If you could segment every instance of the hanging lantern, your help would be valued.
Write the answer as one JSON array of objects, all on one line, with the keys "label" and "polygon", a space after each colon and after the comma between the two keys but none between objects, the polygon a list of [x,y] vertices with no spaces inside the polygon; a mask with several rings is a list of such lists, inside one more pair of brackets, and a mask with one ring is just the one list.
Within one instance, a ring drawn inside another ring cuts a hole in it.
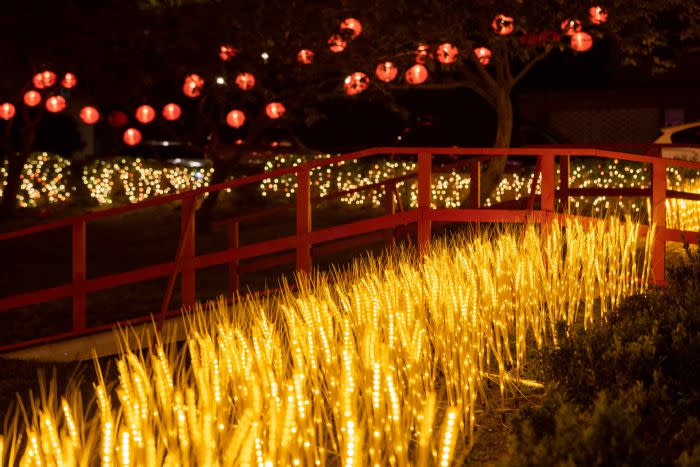
[{"label": "hanging lantern", "polygon": [[238,74],[235,80],[236,83],[239,88],[245,91],[247,91],[253,88],[255,84],[255,78],[253,74],[245,72],[247,73],[242,73]]},{"label": "hanging lantern", "polygon": [[424,64],[429,58],[431,58],[429,45],[425,44],[420,44],[416,50],[416,63],[420,64]]},{"label": "hanging lantern", "polygon": [[428,71],[424,66],[420,64],[416,64],[407,70],[405,74],[405,78],[408,83],[413,85],[420,84],[426,81],[428,75]]},{"label": "hanging lantern", "polygon": [[77,77],[72,73],[66,73],[64,77],[61,82],[61,86],[67,89],[71,89],[77,85]]},{"label": "hanging lantern", "polygon": [[65,109],[66,105],[65,98],[59,95],[55,95],[48,98],[46,102],[46,107],[49,112],[56,113],[60,112]]},{"label": "hanging lantern", "polygon": [[302,64],[308,65],[313,63],[315,55],[314,52],[308,49],[303,49],[297,53],[297,61]]},{"label": "hanging lantern", "polygon": [[91,125],[95,123],[99,120],[100,116],[98,111],[95,107],[87,106],[81,109],[80,113],[80,117],[83,122],[89,125]]},{"label": "hanging lantern", "polygon": [[0,105],[0,118],[4,119],[5,120],[10,120],[15,114],[15,108],[13,104],[9,103],[4,103]]},{"label": "hanging lantern", "polygon": [[444,43],[439,45],[437,49],[437,58],[440,63],[446,64],[450,64],[455,62],[459,52],[458,48],[453,45],[449,43]]},{"label": "hanging lantern", "polygon": [[582,31],[582,24],[580,20],[574,19],[565,19],[561,24],[561,29],[564,34],[568,36],[574,35],[574,33]]},{"label": "hanging lantern", "polygon": [[228,44],[220,45],[219,52],[219,58],[223,61],[229,61],[237,55],[237,50],[232,45]]},{"label": "hanging lantern", "polygon": [[512,33],[514,29],[514,21],[512,17],[509,17],[502,14],[498,14],[492,22],[492,28],[495,33],[499,35],[508,35]]},{"label": "hanging lantern", "polygon": [[576,32],[571,38],[571,45],[572,49],[578,52],[583,52],[587,51],[591,48],[593,44],[593,40],[590,34],[583,32]]},{"label": "hanging lantern", "polygon": [[340,31],[346,32],[350,35],[350,39],[354,39],[360,35],[362,31],[362,27],[360,22],[353,18],[347,18],[341,22],[340,27]]},{"label": "hanging lantern", "polygon": [[147,124],[154,120],[155,116],[155,111],[152,106],[147,105],[143,105],[138,107],[135,113],[136,118],[139,122],[143,124]]},{"label": "hanging lantern", "polygon": [[41,102],[42,98],[40,93],[34,90],[28,90],[24,95],[23,99],[25,104],[30,107],[35,107]]},{"label": "hanging lantern", "polygon": [[162,112],[163,117],[165,120],[172,121],[177,120],[181,115],[181,108],[177,104],[173,103],[169,103],[164,106]]},{"label": "hanging lantern", "polygon": [[332,52],[337,53],[341,52],[347,47],[347,42],[338,34],[334,34],[329,38],[328,43],[329,47]]},{"label": "hanging lantern", "polygon": [[378,64],[376,68],[375,73],[379,80],[386,82],[390,82],[394,80],[398,74],[398,70],[396,66],[391,62],[388,61]]},{"label": "hanging lantern", "polygon": [[[227,114],[226,119],[227,124],[232,127],[237,129],[241,127],[244,123],[246,118],[244,112],[237,110],[232,110]],[[269,118],[274,118],[273,116]],[[269,112],[268,115],[269,117]]]},{"label": "hanging lantern", "polygon": [[142,138],[141,133],[138,129],[130,128],[125,131],[123,135],[123,139],[124,143],[130,146],[134,146],[140,143]]},{"label": "hanging lantern", "polygon": [[369,84],[369,79],[365,73],[359,72],[355,72],[345,78],[344,83],[344,87],[348,95],[356,95],[362,92],[368,88]]},{"label": "hanging lantern", "polygon": [[38,89],[42,89],[47,88],[53,86],[56,82],[56,74],[50,71],[46,70],[35,75],[32,80],[34,86]]},{"label": "hanging lantern", "polygon": [[201,90],[204,84],[204,80],[200,76],[196,74],[191,74],[186,77],[183,86],[183,93],[187,96],[193,98],[198,96],[201,94]]},{"label": "hanging lantern", "polygon": [[285,109],[284,105],[278,102],[273,102],[266,105],[266,114],[269,118],[273,119],[277,119],[281,117],[285,113]]},{"label": "hanging lantern", "polygon": [[128,117],[125,112],[119,111],[112,111],[108,116],[108,122],[110,126],[118,128],[122,127],[126,125],[128,121]]},{"label": "hanging lantern", "polygon": [[492,52],[488,48],[484,47],[479,47],[474,49],[474,52],[478,59],[481,64],[485,66],[489,64],[492,56]]},{"label": "hanging lantern", "polygon": [[607,22],[608,14],[607,10],[600,6],[594,6],[589,9],[589,18],[591,23],[595,25],[599,25],[603,23]]}]

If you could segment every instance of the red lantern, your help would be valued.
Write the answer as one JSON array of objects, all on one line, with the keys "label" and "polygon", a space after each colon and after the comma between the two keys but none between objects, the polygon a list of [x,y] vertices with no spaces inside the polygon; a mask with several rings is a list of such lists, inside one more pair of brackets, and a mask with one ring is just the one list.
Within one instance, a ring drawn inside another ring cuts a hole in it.
[{"label": "red lantern", "polygon": [[340,26],[340,30],[344,32],[348,32],[350,34],[350,38],[354,39],[360,35],[362,31],[362,27],[360,22],[353,18],[347,18],[341,22]]},{"label": "red lantern", "polygon": [[416,52],[416,63],[423,64],[431,57],[429,50],[429,46],[426,44],[422,44],[417,47]]},{"label": "red lantern", "polygon": [[236,76],[235,82],[239,88],[245,91],[249,90],[253,88],[255,84],[255,79],[253,74],[249,73],[241,73]]},{"label": "red lantern", "polygon": [[269,118],[273,119],[277,119],[281,117],[285,113],[285,109],[284,105],[278,102],[273,102],[266,105],[266,113]]},{"label": "red lantern", "polygon": [[344,83],[344,87],[348,95],[356,95],[362,92],[368,88],[369,84],[369,79],[365,73],[359,72],[355,72],[345,78]]},{"label": "red lantern", "polygon": [[593,44],[593,40],[590,34],[583,32],[576,32],[571,38],[571,45],[572,49],[578,52],[583,52],[587,51],[591,48]]},{"label": "red lantern", "polygon": [[34,90],[28,90],[24,95],[23,99],[25,104],[30,107],[34,107],[40,103],[42,99],[41,94]]},{"label": "red lantern", "polygon": [[128,121],[128,116],[124,112],[120,111],[112,111],[108,116],[108,121],[109,125],[118,128],[122,127],[126,125]]},{"label": "red lantern", "polygon": [[33,78],[33,84],[37,89],[41,89],[53,86],[56,82],[56,75],[52,72],[47,70],[37,74]]},{"label": "red lantern", "polygon": [[439,45],[437,49],[437,58],[440,63],[446,64],[450,64],[455,62],[459,52],[458,48],[453,45],[449,43],[444,43]]},{"label": "red lantern", "polygon": [[608,14],[607,10],[600,6],[594,6],[589,9],[589,18],[591,23],[595,25],[599,25],[603,23],[607,22]]},{"label": "red lantern", "polygon": [[83,122],[89,125],[91,125],[95,123],[99,120],[100,116],[98,111],[95,107],[87,106],[81,109],[80,113],[80,117]]},{"label": "red lantern", "polygon": [[172,121],[177,120],[181,115],[181,110],[179,106],[174,103],[169,103],[164,106],[162,112],[163,117],[165,120]]},{"label": "red lantern", "polygon": [[66,73],[64,77],[61,82],[61,86],[67,89],[71,89],[77,85],[77,78],[74,74],[70,73]]},{"label": "red lantern", "polygon": [[127,145],[132,146],[139,144],[142,138],[141,133],[138,129],[133,128],[129,128],[124,132],[123,136],[123,140]]},{"label": "red lantern", "polygon": [[568,36],[574,35],[574,33],[582,31],[582,24],[580,20],[574,19],[565,19],[561,24],[561,29],[564,34]]},{"label": "red lantern", "polygon": [[1,118],[5,120],[10,120],[15,114],[15,106],[10,103],[4,103],[0,105],[0,118]]},{"label": "red lantern", "polygon": [[375,71],[376,76],[383,82],[390,82],[394,80],[398,74],[398,70],[396,66],[391,62],[388,61],[378,64]]},{"label": "red lantern", "polygon": [[514,29],[514,21],[512,17],[509,17],[502,14],[498,14],[492,22],[492,28],[495,33],[499,35],[508,35],[512,33]]},{"label": "red lantern", "polygon": [[413,85],[420,84],[426,81],[428,75],[428,71],[424,66],[420,64],[416,64],[407,70],[405,74],[405,78],[408,83]]},{"label": "red lantern", "polygon": [[135,114],[136,118],[139,122],[143,124],[147,124],[151,122],[155,117],[155,111],[152,106],[147,105],[143,105],[138,107]]},{"label": "red lantern", "polygon": [[[228,125],[234,128],[240,128],[244,123],[246,118],[244,112],[237,110],[233,110],[228,113],[226,117],[226,121]],[[269,117],[272,118],[274,117]]]},{"label": "red lantern", "polygon": [[47,99],[46,103],[46,107],[49,112],[56,113],[60,112],[65,109],[66,105],[65,98],[59,95],[55,95],[57,96],[52,96]]},{"label": "red lantern", "polygon": [[193,98],[198,96],[201,94],[201,90],[204,84],[204,80],[200,76],[196,74],[189,74],[185,79],[183,87],[183,93],[187,96]]},{"label": "red lantern", "polygon": [[237,50],[232,45],[228,44],[220,45],[219,52],[219,56],[222,61],[229,61],[237,55]]},{"label": "red lantern", "polygon": [[314,52],[308,49],[302,49],[302,50],[298,52],[297,59],[298,62],[302,64],[308,65],[313,63],[315,55]]},{"label": "red lantern", "polygon": [[474,48],[474,52],[478,59],[481,64],[485,66],[489,64],[492,56],[492,53],[488,48],[484,47]]},{"label": "red lantern", "polygon": [[334,34],[329,38],[328,43],[329,47],[332,52],[337,53],[341,52],[347,47],[347,43],[339,34]]}]

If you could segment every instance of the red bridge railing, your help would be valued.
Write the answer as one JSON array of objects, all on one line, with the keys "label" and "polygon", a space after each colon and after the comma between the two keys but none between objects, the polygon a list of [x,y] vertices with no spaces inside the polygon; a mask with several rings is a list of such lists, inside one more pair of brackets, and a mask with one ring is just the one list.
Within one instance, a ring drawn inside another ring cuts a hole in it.
[{"label": "red bridge railing", "polygon": [[[425,251],[429,248],[433,223],[503,222],[507,223],[548,222],[557,217],[568,217],[570,198],[581,196],[620,196],[649,197],[651,201],[651,222],[656,225],[657,233],[653,247],[652,276],[657,283],[664,283],[665,242],[697,241],[697,233],[666,228],[666,198],[700,201],[700,194],[667,190],[666,168],[672,166],[700,170],[700,163],[597,149],[575,148],[403,148],[386,147],[370,149],[306,163],[298,166],[271,171],[186,192],[161,197],[7,233],[0,234],[1,241],[66,227],[72,228],[72,279],[70,283],[20,294],[0,297],[0,312],[72,297],[72,328],[70,332],[0,347],[0,352],[108,329],[115,324],[87,327],[87,295],[99,291],[168,276],[169,281],[161,311],[161,318],[179,313],[168,309],[176,278],[179,273],[182,307],[193,307],[197,296],[195,276],[197,270],[218,265],[229,265],[229,291],[237,291],[239,275],[243,272],[293,263],[298,271],[310,271],[313,255],[337,250],[366,242],[358,237],[367,235],[392,243],[394,228],[416,224],[418,250]],[[239,246],[238,231],[240,222],[283,210],[287,207],[228,220],[228,246],[223,250],[197,255],[195,250],[196,228],[195,210],[197,199],[208,193],[259,183],[263,180],[290,175],[297,177],[296,199],[292,207],[296,212],[296,230],[295,235]],[[86,224],[93,221],[175,202],[181,202],[181,224],[179,245],[173,261],[98,277],[88,277],[86,262]],[[417,172],[316,199],[311,198],[311,170],[342,162],[387,154],[417,156]],[[527,206],[520,209],[483,209],[480,205],[480,165],[498,156],[537,157],[535,179]],[[651,167],[651,187],[642,189],[597,189],[569,188],[569,169],[571,156],[614,159],[645,164]],[[382,188],[386,191],[385,212],[382,216],[316,230],[312,228],[312,203],[360,191]],[[432,176],[435,156],[458,156],[459,161],[441,168],[467,166],[472,178],[467,209],[433,208],[431,204]],[[418,208],[396,211],[396,182],[417,177],[418,193]],[[534,209],[534,185],[541,172],[539,209]],[[562,213],[555,211],[557,197],[561,202]],[[252,264],[242,265],[240,261],[261,258]],[[556,164],[561,172],[557,190]]]}]

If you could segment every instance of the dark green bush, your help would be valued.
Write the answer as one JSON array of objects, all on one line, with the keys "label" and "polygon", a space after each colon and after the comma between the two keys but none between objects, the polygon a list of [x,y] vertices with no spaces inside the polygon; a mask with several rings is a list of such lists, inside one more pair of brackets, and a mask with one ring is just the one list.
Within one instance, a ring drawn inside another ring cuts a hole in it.
[{"label": "dark green bush", "polygon": [[667,287],[652,290],[626,299],[606,323],[585,331],[579,328],[567,335],[562,326],[558,346],[544,350],[542,358],[542,370],[549,387],[542,406],[523,410],[515,420],[512,465],[700,465],[700,255],[689,251],[687,262],[669,270]]}]

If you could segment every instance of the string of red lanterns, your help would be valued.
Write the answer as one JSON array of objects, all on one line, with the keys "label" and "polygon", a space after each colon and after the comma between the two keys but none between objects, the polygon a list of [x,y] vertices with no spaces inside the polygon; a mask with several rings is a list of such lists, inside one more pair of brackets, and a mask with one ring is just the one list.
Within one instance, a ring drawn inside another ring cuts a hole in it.
[{"label": "string of red lanterns", "polygon": [[71,89],[77,85],[77,77],[72,73],[66,73],[63,78],[60,85],[66,89]]},{"label": "string of red lanterns", "polygon": [[405,80],[410,84],[414,85],[421,84],[427,80],[428,76],[428,72],[426,68],[421,64],[416,64],[407,70],[405,74]]},{"label": "string of red lanterns", "polygon": [[0,105],[0,117],[4,120],[10,120],[15,114],[15,108],[13,104],[7,102]]},{"label": "string of red lanterns", "polygon": [[181,115],[181,108],[177,104],[173,103],[169,103],[164,106],[162,112],[163,117],[165,120],[172,121],[177,120]]},{"label": "string of red lanterns", "polygon": [[248,72],[244,72],[237,75],[235,82],[238,87],[242,90],[247,91],[252,89],[255,85],[256,81],[254,75]]},{"label": "string of red lanterns", "polygon": [[[226,117],[226,123],[230,126],[237,129],[241,127],[244,123],[246,119],[244,112],[234,109],[229,112]],[[272,118],[274,117],[269,117]]]},{"label": "string of red lanterns", "polygon": [[359,72],[355,72],[345,78],[344,83],[344,87],[348,95],[356,95],[362,92],[368,88],[370,80],[365,73]]},{"label": "string of red lanterns", "polygon": [[276,119],[280,118],[284,114],[286,110],[283,104],[278,102],[273,102],[266,105],[266,115],[271,119]]},{"label": "string of red lanterns", "polygon": [[29,90],[23,95],[23,100],[26,105],[30,107],[35,107],[41,102],[42,98],[40,93],[34,90]]},{"label": "string of red lanterns", "polygon": [[55,95],[50,97],[46,101],[46,108],[49,112],[56,113],[60,112],[65,109],[66,105],[66,101],[64,97],[59,95]]},{"label": "string of red lanterns", "polygon": [[154,120],[155,116],[155,111],[152,106],[146,105],[142,105],[138,107],[135,113],[135,116],[138,121],[143,124],[147,124]]},{"label": "string of red lanterns", "polygon": [[138,129],[130,128],[125,131],[123,135],[123,139],[124,143],[130,146],[134,146],[140,143],[142,137],[141,133]]},{"label": "string of red lanterns", "polygon": [[449,43],[444,43],[439,45],[437,49],[437,58],[440,63],[446,64],[450,64],[455,62],[457,58],[459,52],[458,48],[453,45]]},{"label": "string of red lanterns", "polygon": [[95,108],[91,106],[87,106],[82,108],[79,115],[82,121],[87,124],[91,125],[95,123],[99,120],[100,116],[99,111]]},{"label": "string of red lanterns", "polygon": [[398,73],[397,67],[390,61],[386,61],[377,65],[375,73],[379,80],[387,83],[393,81],[396,77]]}]

